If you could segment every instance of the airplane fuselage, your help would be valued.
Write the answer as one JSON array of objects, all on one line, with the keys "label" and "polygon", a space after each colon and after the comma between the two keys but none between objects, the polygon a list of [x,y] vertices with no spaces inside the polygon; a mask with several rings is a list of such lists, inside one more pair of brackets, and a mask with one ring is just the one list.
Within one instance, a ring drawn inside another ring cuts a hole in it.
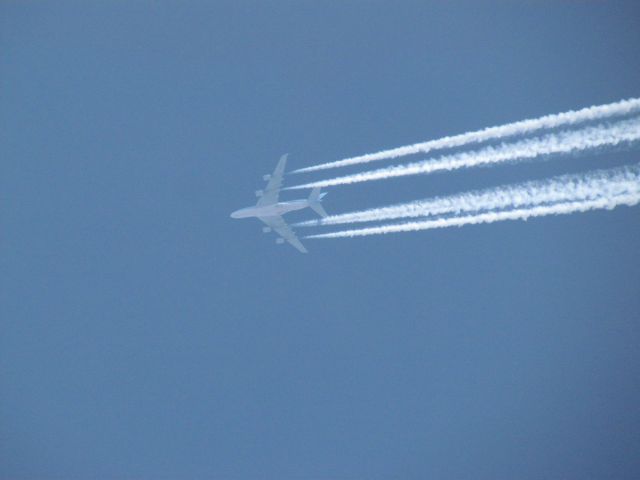
[{"label": "airplane fuselage", "polygon": [[231,218],[237,218],[266,217],[279,216],[289,212],[303,209],[309,207],[309,201],[305,199],[276,203],[271,205],[261,206],[256,205],[238,210],[230,214]]}]

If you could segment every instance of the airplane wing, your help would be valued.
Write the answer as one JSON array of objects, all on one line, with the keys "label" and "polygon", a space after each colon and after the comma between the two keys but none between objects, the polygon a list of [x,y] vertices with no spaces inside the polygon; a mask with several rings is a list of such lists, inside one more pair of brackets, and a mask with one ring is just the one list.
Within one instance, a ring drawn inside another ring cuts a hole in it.
[{"label": "airplane wing", "polygon": [[270,177],[267,185],[264,190],[263,194],[257,203],[257,206],[270,205],[278,202],[279,194],[282,185],[284,172],[288,154],[284,154],[280,159],[273,173]]},{"label": "airplane wing", "polygon": [[274,231],[298,250],[303,253],[307,253],[306,249],[299,240],[291,228],[289,227],[281,216],[272,216],[268,217],[257,217]]}]

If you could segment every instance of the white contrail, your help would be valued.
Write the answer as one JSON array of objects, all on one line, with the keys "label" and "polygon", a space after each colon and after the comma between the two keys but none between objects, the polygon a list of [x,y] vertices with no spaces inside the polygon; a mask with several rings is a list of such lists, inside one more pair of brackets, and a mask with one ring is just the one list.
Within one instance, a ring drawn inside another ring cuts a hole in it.
[{"label": "white contrail", "polygon": [[403,165],[392,166],[375,170],[289,187],[287,189],[301,189],[350,184],[396,177],[445,171],[477,166],[531,159],[554,154],[572,154],[594,149],[617,146],[639,140],[640,136],[640,116],[610,124],[601,124],[576,130],[565,131],[496,146],[489,146],[476,151],[458,153]]},{"label": "white contrail", "polygon": [[558,176],[554,178],[447,196],[341,214],[299,223],[293,226],[303,227],[365,222],[417,217],[448,215],[459,215],[465,213],[504,209],[571,201],[591,200],[605,194],[611,196],[623,194],[640,188],[640,164],[604,170],[598,170],[582,174]]},{"label": "white contrail", "polygon": [[475,215],[459,216],[399,224],[384,225],[376,227],[357,229],[308,236],[304,238],[331,238],[365,236],[401,232],[417,231],[485,223],[492,223],[507,220],[525,220],[529,218],[552,215],[568,214],[598,209],[612,209],[617,206],[622,205],[634,206],[640,202],[640,191],[627,194],[609,197],[602,197],[590,200],[570,202],[564,202],[548,205],[502,211],[481,213]]},{"label": "white contrail", "polygon": [[509,136],[529,134],[542,129],[548,129],[573,125],[584,122],[601,120],[635,113],[640,111],[640,99],[634,98],[618,102],[550,115],[487,128],[480,130],[447,137],[359,156],[353,157],[296,170],[291,173],[300,173],[346,166],[393,158],[420,153],[427,153],[433,150],[456,147],[491,140],[498,140]]}]

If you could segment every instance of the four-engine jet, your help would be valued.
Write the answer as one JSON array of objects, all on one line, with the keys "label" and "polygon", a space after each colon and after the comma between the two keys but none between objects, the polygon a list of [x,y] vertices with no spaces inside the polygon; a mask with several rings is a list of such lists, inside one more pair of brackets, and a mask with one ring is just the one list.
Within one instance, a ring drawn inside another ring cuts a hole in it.
[{"label": "four-engine jet", "polygon": [[310,207],[322,217],[328,216],[321,204],[322,199],[327,193],[320,193],[320,188],[314,188],[308,198],[284,202],[279,202],[279,194],[281,189],[287,157],[286,153],[280,159],[272,175],[266,175],[262,178],[269,181],[264,191],[258,190],[255,195],[259,197],[256,205],[238,210],[231,214],[231,218],[243,218],[256,217],[267,225],[263,228],[263,232],[275,231],[280,237],[276,239],[276,243],[281,244],[286,240],[302,253],[308,253],[293,231],[286,223],[282,217],[285,213]]}]

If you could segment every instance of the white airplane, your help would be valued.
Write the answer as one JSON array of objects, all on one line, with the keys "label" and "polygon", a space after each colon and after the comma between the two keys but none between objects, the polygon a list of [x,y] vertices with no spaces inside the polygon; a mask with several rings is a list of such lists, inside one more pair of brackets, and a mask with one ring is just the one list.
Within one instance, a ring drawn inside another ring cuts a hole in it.
[{"label": "white airplane", "polygon": [[319,188],[314,188],[308,198],[285,202],[279,202],[279,194],[282,186],[283,176],[287,158],[286,153],[280,159],[272,175],[265,175],[263,179],[269,181],[264,191],[260,190],[256,191],[256,195],[259,199],[256,205],[238,210],[230,214],[231,218],[243,218],[256,217],[267,225],[262,229],[265,234],[274,231],[281,237],[276,239],[276,243],[281,244],[286,240],[298,250],[303,253],[308,253],[293,231],[286,223],[282,217],[285,213],[310,207],[321,216],[326,218],[327,214],[320,202],[327,193],[321,193]]}]

